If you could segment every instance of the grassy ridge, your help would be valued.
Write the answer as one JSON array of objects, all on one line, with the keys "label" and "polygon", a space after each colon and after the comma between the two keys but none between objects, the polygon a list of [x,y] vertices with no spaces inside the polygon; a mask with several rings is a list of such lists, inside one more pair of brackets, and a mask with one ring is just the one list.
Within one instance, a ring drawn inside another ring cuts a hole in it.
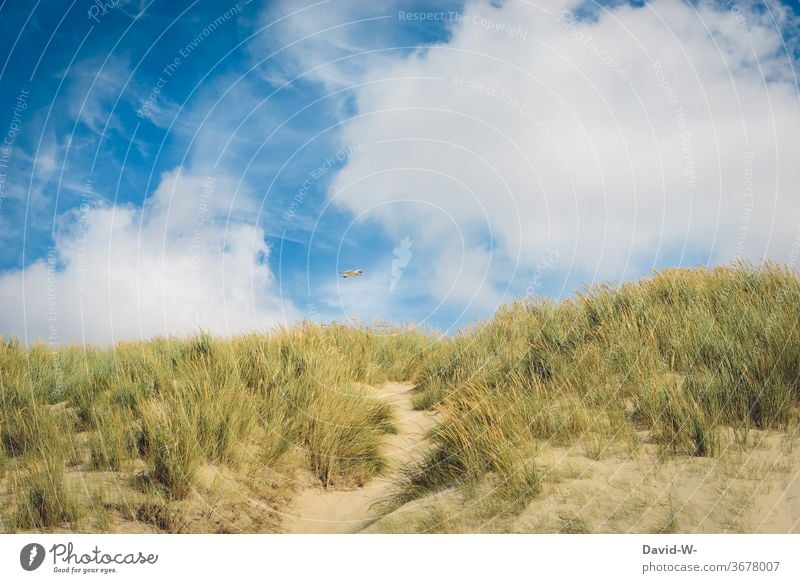
[{"label": "grassy ridge", "polygon": [[68,347],[53,351],[41,344],[26,349],[13,339],[0,341],[0,477],[15,495],[0,499],[1,530],[34,529],[108,523],[107,505],[91,502],[65,478],[65,472],[114,472],[146,497],[126,513],[169,530],[181,530],[172,508],[198,487],[204,465],[245,472],[254,467],[273,468],[286,475],[305,469],[323,486],[363,485],[386,466],[380,447],[386,433],[394,432],[391,409],[364,387],[390,380],[416,380],[416,407],[441,411],[441,421],[431,433],[431,455],[408,472],[394,505],[449,487],[469,492],[490,481],[492,512],[517,513],[540,491],[543,471],[532,462],[541,444],[581,445],[587,457],[599,459],[618,446],[635,448],[645,435],[666,455],[715,456],[726,431],[746,444],[750,429],[782,429],[797,421],[800,404],[800,281],[794,273],[770,263],[757,268],[742,264],[729,268],[668,270],[620,287],[600,286],[560,303],[530,297],[499,309],[492,319],[445,340],[424,332],[305,324],[269,335],[254,334],[223,341],[203,333],[192,338],[123,343],[109,349]]},{"label": "grassy ridge", "polygon": [[[64,482],[65,467],[128,473],[132,484],[143,483],[166,501],[184,499],[196,484],[198,468],[207,463],[237,468],[244,463],[277,467],[289,451],[324,485],[362,484],[382,469],[381,434],[393,431],[391,410],[359,385],[409,377],[422,365],[424,353],[433,340],[425,334],[411,331],[389,333],[366,328],[322,327],[308,324],[268,336],[255,334],[224,341],[205,334],[188,339],[122,343],[110,349],[68,347],[53,352],[40,344],[24,350],[15,340],[0,341],[0,478],[5,471],[18,495],[2,511],[6,530],[45,528],[78,521],[85,510]],[[294,466],[283,464],[280,469],[291,473]]]},{"label": "grassy ridge", "polygon": [[448,354],[431,363],[421,375],[415,405],[421,408],[439,407],[445,417],[432,436],[435,448],[427,461],[410,473],[401,502],[433,490],[479,480],[490,472],[512,487],[509,499],[525,499],[535,492],[530,469],[520,475],[520,461],[529,458],[537,443],[566,444],[582,443],[588,456],[600,457],[617,442],[636,442],[643,430],[668,453],[714,456],[724,427],[743,440],[751,428],[781,429],[797,419],[800,400],[800,282],[795,274],[771,263],[758,268],[741,263],[733,268],[667,270],[641,281],[616,287],[599,286],[559,304],[531,297],[500,309],[491,321],[483,323],[445,343]]}]

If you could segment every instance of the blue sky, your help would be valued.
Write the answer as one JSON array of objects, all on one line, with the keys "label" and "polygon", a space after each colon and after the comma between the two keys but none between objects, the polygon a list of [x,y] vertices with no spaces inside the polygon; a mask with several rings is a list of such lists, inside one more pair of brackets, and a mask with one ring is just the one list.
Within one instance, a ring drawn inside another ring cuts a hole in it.
[{"label": "blue sky", "polygon": [[[796,2],[586,2],[559,0],[539,8],[520,2],[277,2],[169,2],[122,1],[0,4],[0,140],[0,334],[52,342],[98,342],[207,330],[227,335],[306,320],[423,322],[448,332],[491,314],[498,305],[530,293],[562,298],[595,281],[625,281],[665,266],[726,264],[738,258],[756,261],[767,258],[794,265],[800,254],[800,204],[795,137],[799,128]],[[337,272],[359,266],[366,271],[360,279],[342,280]]]}]

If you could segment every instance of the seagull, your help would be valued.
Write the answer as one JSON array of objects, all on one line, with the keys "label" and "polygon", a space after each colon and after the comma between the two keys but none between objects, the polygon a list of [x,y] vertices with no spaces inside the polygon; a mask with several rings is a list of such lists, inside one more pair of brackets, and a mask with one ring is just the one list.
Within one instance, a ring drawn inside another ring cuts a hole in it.
[{"label": "seagull", "polygon": [[356,269],[354,270],[346,270],[342,272],[341,271],[341,276],[346,279],[350,278],[354,278],[362,275],[363,273],[363,269]]}]

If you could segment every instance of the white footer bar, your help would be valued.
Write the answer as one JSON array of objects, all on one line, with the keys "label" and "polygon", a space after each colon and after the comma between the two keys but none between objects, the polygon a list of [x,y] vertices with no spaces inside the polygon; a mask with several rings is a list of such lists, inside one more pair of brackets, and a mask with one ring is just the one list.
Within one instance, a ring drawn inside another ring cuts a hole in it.
[{"label": "white footer bar", "polygon": [[340,583],[414,583],[418,581],[555,581],[560,580],[615,581],[771,581],[800,581],[800,536],[792,535],[293,535],[1,535],[0,540],[0,581],[105,581],[117,583],[170,580],[235,581],[243,580]]}]

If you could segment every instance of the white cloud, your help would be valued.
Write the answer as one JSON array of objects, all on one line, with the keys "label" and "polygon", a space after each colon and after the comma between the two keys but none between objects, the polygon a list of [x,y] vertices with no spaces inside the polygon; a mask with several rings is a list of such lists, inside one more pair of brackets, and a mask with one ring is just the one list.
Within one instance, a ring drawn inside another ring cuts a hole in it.
[{"label": "white cloud", "polygon": [[147,338],[159,335],[184,335],[203,330],[226,335],[289,322],[299,317],[291,302],[283,299],[267,263],[270,251],[261,228],[248,222],[248,209],[234,198],[235,182],[227,178],[186,175],[179,169],[166,174],[143,210],[124,205],[81,208],[62,218],[70,227],[58,235],[55,247],[47,257],[23,269],[0,274],[0,329],[31,341],[40,338],[53,342],[81,341],[102,343],[120,339]]},{"label": "white cloud", "polygon": [[130,82],[131,69],[127,59],[111,55],[105,59],[94,57],[86,58],[62,73],[69,76],[69,87],[67,95],[67,109],[70,116],[81,122],[94,133],[100,135],[110,128],[123,132],[123,127],[117,115],[112,115],[112,107],[117,107],[124,87]]},{"label": "white cloud", "polygon": [[[572,21],[563,11],[577,12],[578,2],[565,0],[538,6],[521,2],[467,4],[450,40],[366,73],[369,84],[357,90],[358,112],[342,131],[344,144],[369,143],[367,153],[352,158],[330,186],[338,205],[355,214],[380,222],[392,237],[412,236],[418,256],[433,256],[428,288],[435,299],[447,296],[456,303],[478,298],[481,304],[498,300],[516,264],[520,271],[516,288],[522,290],[543,255],[557,249],[562,278],[621,278],[637,275],[655,265],[710,256],[713,262],[766,257],[788,262],[800,223],[800,200],[796,192],[800,171],[795,159],[800,110],[795,80],[773,17],[785,24],[786,14],[704,1],[697,6],[675,0],[656,0],[639,9],[625,5],[597,11],[596,19]],[[467,273],[456,270],[462,255],[475,261]],[[457,224],[465,244],[451,239],[452,224]],[[410,198],[421,201],[416,205],[382,204]],[[488,232],[493,233],[493,253],[486,255]]]},{"label": "white cloud", "polygon": [[276,78],[274,69],[270,71],[271,81],[282,83],[301,75],[319,82],[328,90],[333,91],[359,83],[369,69],[381,67],[393,57],[379,50],[387,45],[387,38],[395,30],[397,9],[404,4],[393,0],[378,2],[365,2],[358,0],[319,1],[315,0],[279,0],[269,3],[260,16],[260,26],[265,27],[261,42],[253,45],[254,56],[259,60],[276,51],[285,77],[281,79]]}]

